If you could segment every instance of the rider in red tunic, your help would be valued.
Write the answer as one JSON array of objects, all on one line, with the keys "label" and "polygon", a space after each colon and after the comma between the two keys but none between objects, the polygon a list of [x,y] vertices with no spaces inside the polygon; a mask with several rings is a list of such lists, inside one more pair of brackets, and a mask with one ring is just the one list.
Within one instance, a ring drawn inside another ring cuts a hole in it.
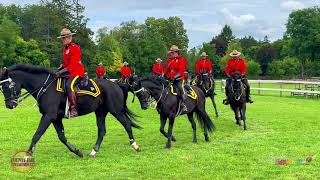
[{"label": "rider in red tunic", "polygon": [[72,43],[72,36],[76,33],[71,33],[70,29],[64,28],[61,32],[59,37],[58,38],[62,39],[63,47],[62,54],[63,52],[63,63],[60,67],[58,72],[56,72],[57,77],[60,77],[62,75],[67,74],[66,89],[70,103],[70,117],[74,117],[78,115],[77,108],[77,102],[76,93],[74,90],[74,86],[85,74],[85,69],[82,63],[81,62],[81,50],[78,44]]},{"label": "rider in red tunic", "polygon": [[95,71],[97,80],[98,79],[100,79],[104,77],[105,73],[105,68],[104,68],[102,63],[98,63],[100,64],[96,67]]},{"label": "rider in red tunic", "polygon": [[[250,96],[250,87],[247,79],[245,78],[244,78],[247,71],[247,66],[245,62],[245,60],[239,58],[239,56],[242,54],[236,50],[234,50],[234,51],[230,53],[231,59],[227,61],[227,64],[225,68],[225,73],[228,77],[227,81],[226,82],[226,86],[225,88],[226,96],[230,95],[228,91],[231,84],[232,78],[234,78],[236,74],[236,73],[242,77],[241,81],[247,88],[246,87],[247,102],[252,103],[253,103]],[[230,104],[229,103],[228,99],[226,99],[222,102],[226,105]]]},{"label": "rider in red tunic", "polygon": [[153,75],[158,76],[163,76],[164,72],[164,70],[162,64],[161,65],[162,59],[159,58],[155,60],[156,62],[153,66],[152,70],[153,74]]},{"label": "rider in red tunic", "polygon": [[207,58],[209,56],[205,53],[207,52],[203,52],[201,56],[201,59],[198,60],[196,66],[196,73],[198,74],[203,73],[207,73],[211,74],[212,72],[212,65],[211,61]]},{"label": "rider in red tunic", "polygon": [[132,73],[131,68],[130,68],[128,63],[126,62],[124,62],[124,66],[122,67],[120,71],[122,80],[124,80],[124,81],[128,78],[132,76]]},{"label": "rider in red tunic", "polygon": [[[212,81],[212,82],[214,81],[212,76],[212,72],[213,66],[211,62],[208,58],[208,54],[207,56],[206,52],[202,52],[201,57],[202,58],[198,60],[195,69],[196,67],[196,73],[198,78],[199,76],[199,74],[203,74],[208,73],[209,77]],[[214,94],[215,95],[216,95],[215,91]]]},{"label": "rider in red tunic", "polygon": [[187,63],[185,59],[181,56],[180,55],[180,50],[176,45],[172,45],[171,49],[170,50],[170,56],[168,60],[167,61],[165,69],[165,73],[168,79],[172,81],[176,84],[179,89],[179,97],[182,101],[182,103],[184,106],[184,110],[186,111],[187,109],[184,102],[185,102],[186,97],[184,89],[184,84],[186,79],[185,74]]}]

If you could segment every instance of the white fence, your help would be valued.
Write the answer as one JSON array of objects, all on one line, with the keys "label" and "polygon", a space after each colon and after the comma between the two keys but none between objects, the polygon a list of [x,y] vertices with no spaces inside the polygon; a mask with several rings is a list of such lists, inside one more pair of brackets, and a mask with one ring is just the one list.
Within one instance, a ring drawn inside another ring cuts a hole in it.
[{"label": "white fence", "polygon": [[[249,83],[254,83],[258,84],[258,87],[251,87],[250,89],[258,91],[258,95],[260,95],[261,91],[275,91],[280,92],[281,97],[283,92],[290,92],[292,96],[293,95],[304,95],[305,97],[310,96],[315,96],[319,97],[320,95],[320,82],[312,81],[296,81],[290,80],[292,81],[280,80],[249,80]],[[262,84],[275,84],[279,85],[279,88],[268,88],[260,87],[264,85]],[[285,89],[284,90],[283,85],[291,85],[295,85],[295,89]],[[226,85],[226,80],[222,78],[221,83],[221,90],[224,91],[225,83]]]}]

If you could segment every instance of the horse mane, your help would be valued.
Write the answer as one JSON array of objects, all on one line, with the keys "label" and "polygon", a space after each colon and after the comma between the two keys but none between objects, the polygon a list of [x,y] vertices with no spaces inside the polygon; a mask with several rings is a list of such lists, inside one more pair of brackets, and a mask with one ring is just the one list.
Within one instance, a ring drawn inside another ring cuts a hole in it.
[{"label": "horse mane", "polygon": [[143,80],[148,80],[152,82],[157,85],[162,86],[163,85],[160,78],[155,76],[149,75],[147,76],[142,78],[139,80],[145,81]]},{"label": "horse mane", "polygon": [[52,71],[42,67],[38,66],[23,64],[19,64],[12,66],[9,68],[8,67],[9,72],[12,71],[22,71],[35,74],[40,74],[44,73],[49,74],[55,74]]}]

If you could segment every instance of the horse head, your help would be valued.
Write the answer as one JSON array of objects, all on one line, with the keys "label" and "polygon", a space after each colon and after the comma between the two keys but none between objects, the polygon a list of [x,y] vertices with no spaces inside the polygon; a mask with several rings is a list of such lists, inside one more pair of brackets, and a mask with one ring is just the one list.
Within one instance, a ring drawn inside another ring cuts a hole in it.
[{"label": "horse head", "polygon": [[140,102],[141,107],[143,110],[147,109],[149,105],[148,100],[150,97],[151,96],[149,92],[143,87],[142,87],[140,79],[137,77],[134,77],[130,78],[130,81],[132,81],[132,89],[135,96],[137,96]]},{"label": "horse head", "polygon": [[18,106],[18,98],[21,93],[21,84],[18,83],[13,80],[14,76],[13,74],[9,73],[9,71],[7,68],[3,68],[1,73],[0,80],[0,89],[2,92],[4,96],[5,100],[4,99],[6,107],[10,109],[13,109]]},{"label": "horse head", "polygon": [[163,91],[162,79],[158,77],[145,77],[147,78],[137,79],[135,80],[133,84],[133,89],[134,94],[138,97],[142,109],[147,109],[150,103],[155,100],[152,98],[161,98],[161,88]]},{"label": "horse head", "polygon": [[211,77],[209,73],[203,73],[202,76],[203,82],[203,86],[206,92],[206,93],[213,88],[212,87]]},{"label": "horse head", "polygon": [[237,73],[236,73],[234,77],[232,79],[231,87],[231,91],[233,95],[235,100],[238,101],[242,98],[241,97],[245,95],[245,92],[244,85],[243,85],[241,76]]}]

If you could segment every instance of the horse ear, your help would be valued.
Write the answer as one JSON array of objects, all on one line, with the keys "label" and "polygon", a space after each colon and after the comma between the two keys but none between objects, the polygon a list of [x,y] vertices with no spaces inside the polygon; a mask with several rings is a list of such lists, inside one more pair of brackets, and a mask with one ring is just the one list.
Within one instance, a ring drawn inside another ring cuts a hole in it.
[{"label": "horse ear", "polygon": [[7,76],[8,74],[8,70],[5,66],[2,70],[2,75],[3,75]]}]

